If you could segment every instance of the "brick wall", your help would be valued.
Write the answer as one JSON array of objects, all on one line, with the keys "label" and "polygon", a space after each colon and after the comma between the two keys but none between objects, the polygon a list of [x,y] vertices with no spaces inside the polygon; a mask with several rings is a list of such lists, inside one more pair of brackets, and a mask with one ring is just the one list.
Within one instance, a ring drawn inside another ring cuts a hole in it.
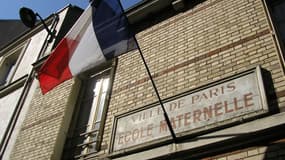
[{"label": "brick wall", "polygon": [[[162,99],[174,96],[178,94],[255,67],[259,64],[263,68],[271,72],[280,108],[285,107],[285,87],[284,74],[282,70],[278,53],[269,23],[266,16],[262,0],[207,0],[191,9],[186,11],[144,30],[136,35],[140,46],[152,73]],[[69,95],[74,81],[68,81],[58,87],[43,97],[39,91],[34,96],[30,109],[17,140],[11,159],[19,160],[20,159],[53,159],[56,151],[60,151],[57,147],[58,141],[62,141],[59,135],[65,134],[66,130],[62,130],[62,127],[68,127],[65,122],[69,112],[67,112],[72,95]],[[101,150],[99,154],[103,156],[108,153],[114,116],[139,108],[157,101],[156,97],[140,57],[138,51],[132,51],[132,52],[119,57],[111,98],[106,120]],[[227,157],[244,154],[258,157],[261,152],[262,147],[227,155]],[[225,159],[226,156],[214,157],[214,159]]]},{"label": "brick wall", "polygon": [[63,123],[69,115],[64,115],[64,114],[68,108],[72,107],[69,98],[70,100],[71,85],[73,84],[73,80],[70,80],[59,86],[55,89],[43,96],[39,88],[38,87],[36,91],[31,103],[29,110],[23,123],[15,145],[11,155],[11,160],[37,160],[58,159],[59,154],[57,150],[58,148],[60,151],[62,146],[58,146],[60,141],[65,140],[61,136],[67,133],[67,130]]},{"label": "brick wall", "polygon": [[[284,74],[281,67],[277,48],[276,47],[269,22],[266,17],[264,6],[261,0],[208,0],[196,6],[192,9],[184,12],[144,30],[136,35],[143,53],[153,75],[154,79],[162,98],[167,98],[217,80],[224,78],[260,65],[263,68],[271,72],[272,76],[279,100],[280,107],[283,107],[284,97],[283,91],[285,86],[284,79]],[[112,125],[114,116],[139,108],[157,101],[156,97],[138,52],[134,51],[119,58],[117,70],[114,83],[112,95],[107,117],[102,146],[104,145],[102,153],[108,153]]]}]

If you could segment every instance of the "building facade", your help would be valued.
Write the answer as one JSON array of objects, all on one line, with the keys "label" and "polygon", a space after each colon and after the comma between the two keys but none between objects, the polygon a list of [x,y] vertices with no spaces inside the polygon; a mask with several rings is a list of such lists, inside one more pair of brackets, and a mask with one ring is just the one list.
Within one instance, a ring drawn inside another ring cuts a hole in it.
[{"label": "building facade", "polygon": [[[285,2],[281,0],[199,0],[195,1],[171,0],[161,0],[153,1],[145,0],[128,10],[127,14],[131,26],[135,31],[139,46],[145,58],[164,106],[160,105],[138,50],[131,51],[97,68],[91,70],[65,82],[46,94],[42,95],[35,75],[30,76],[33,81],[33,88],[27,101],[25,115],[16,135],[14,144],[11,148],[8,157],[15,160],[24,159],[104,159],[127,160],[164,159],[178,159],[230,160],[243,159],[247,160],[280,159],[285,159],[284,144],[285,138],[283,132],[285,125],[284,39],[284,12]],[[22,88],[18,87],[19,91],[11,92],[11,97],[20,94]],[[42,63],[39,59],[34,66],[35,71]],[[166,122],[165,117],[170,119],[170,127]],[[170,132],[170,128],[175,132],[173,136]],[[163,106],[167,113],[163,114]]]},{"label": "building facade", "polygon": [[[1,117],[0,120],[0,138],[1,142],[0,151],[0,159],[8,159],[12,158],[13,148],[17,148],[18,140],[26,130],[22,127],[25,125],[25,120],[29,115],[32,103],[33,96],[36,91],[38,83],[35,78],[36,74],[34,64],[38,63],[47,57],[53,47],[57,44],[59,39],[65,35],[69,29],[80,15],[83,10],[77,7],[69,5],[58,12],[46,18],[45,22],[58,39],[51,39],[41,23],[36,24],[35,28],[29,29],[20,25],[21,21],[3,21],[1,24],[2,32],[0,55],[1,53],[0,72],[1,85],[0,112]],[[33,144],[29,142],[24,142],[28,146],[33,146]],[[27,156],[22,156],[18,159],[27,159]],[[33,121],[37,121],[37,117],[31,117]],[[33,132],[35,136],[40,132]],[[29,136],[34,135],[29,132]]]}]

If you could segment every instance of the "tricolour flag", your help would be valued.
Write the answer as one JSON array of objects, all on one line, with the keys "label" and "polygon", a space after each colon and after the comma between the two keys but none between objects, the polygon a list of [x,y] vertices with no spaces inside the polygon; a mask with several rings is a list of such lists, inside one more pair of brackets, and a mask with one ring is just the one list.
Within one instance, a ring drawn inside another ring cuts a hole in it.
[{"label": "tricolour flag", "polygon": [[44,94],[61,83],[85,71],[100,65],[113,58],[129,51],[137,48],[133,35],[129,30],[127,20],[118,0],[104,0],[98,1],[94,2],[85,10],[77,21],[64,38],[62,39],[43,65],[38,72],[38,77],[43,95]]}]

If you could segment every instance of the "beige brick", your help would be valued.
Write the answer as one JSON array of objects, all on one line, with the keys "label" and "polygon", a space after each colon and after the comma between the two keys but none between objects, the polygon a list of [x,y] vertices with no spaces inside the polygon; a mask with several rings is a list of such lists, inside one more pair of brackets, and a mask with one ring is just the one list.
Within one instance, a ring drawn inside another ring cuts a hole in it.
[{"label": "beige brick", "polygon": [[227,160],[237,160],[242,159],[247,157],[247,152],[240,152],[242,153],[237,153],[229,156],[228,155]]},{"label": "beige brick", "polygon": [[261,155],[259,155],[251,156],[243,159],[246,160],[264,160],[265,158],[263,154]]},{"label": "beige brick", "polygon": [[247,152],[249,157],[250,156],[251,156],[259,154],[259,153],[258,149],[253,149],[251,150],[250,150]]}]

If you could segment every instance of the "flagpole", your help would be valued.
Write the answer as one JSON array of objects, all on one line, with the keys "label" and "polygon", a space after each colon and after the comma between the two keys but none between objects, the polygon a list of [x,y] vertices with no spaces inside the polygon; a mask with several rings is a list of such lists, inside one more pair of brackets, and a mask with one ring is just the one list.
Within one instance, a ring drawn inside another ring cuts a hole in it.
[{"label": "flagpole", "polygon": [[157,88],[150,71],[148,66],[145,60],[144,55],[143,55],[141,50],[138,44],[136,37],[134,35],[134,39],[139,51],[141,58],[143,61],[144,65],[146,69],[150,80],[152,84],[152,85],[157,97],[163,111],[163,113],[165,120],[167,124],[172,137],[175,143],[176,143],[177,138],[176,137],[175,133],[171,124],[169,117],[167,113],[164,105],[162,101]]},{"label": "flagpole", "polygon": [[[157,97],[163,112],[164,117],[170,132],[174,142],[175,143],[177,142],[177,138],[170,121],[169,117],[167,113],[164,105],[162,101],[157,88],[154,81],[149,68],[146,62],[143,54],[140,47],[139,46],[138,42],[135,36],[133,36],[134,40],[140,54],[141,59],[143,60],[144,65],[146,69],[150,80],[152,84],[152,85]],[[128,23],[128,26],[130,26],[129,22],[128,21],[127,17],[124,13],[125,13],[122,5],[120,1],[121,0],[118,0],[118,2],[124,15]]]}]

